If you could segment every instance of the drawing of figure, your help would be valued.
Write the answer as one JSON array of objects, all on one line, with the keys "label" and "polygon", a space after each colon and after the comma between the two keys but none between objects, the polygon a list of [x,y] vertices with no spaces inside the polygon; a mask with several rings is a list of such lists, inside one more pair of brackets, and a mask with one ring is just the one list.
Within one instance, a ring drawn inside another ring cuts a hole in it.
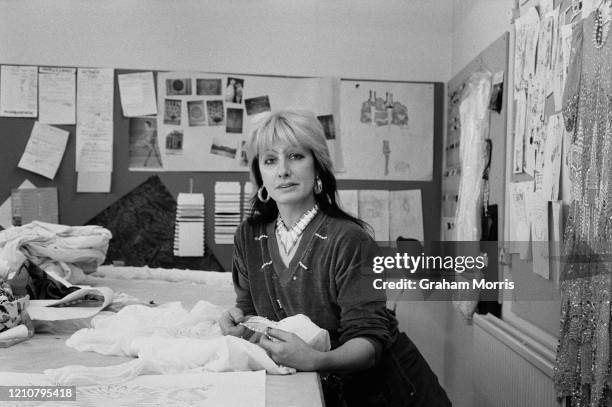
[{"label": "drawing of figure", "polygon": [[147,156],[144,162],[144,167],[148,166],[149,161],[153,156],[157,162],[156,166],[162,167],[162,163],[160,153],[158,148],[157,139],[157,131],[153,126],[151,120],[146,120],[145,122],[142,139],[142,145],[147,151]]},{"label": "drawing of figure", "polygon": [[233,102],[235,95],[235,85],[236,81],[233,77],[228,80],[228,84],[225,90],[225,101],[228,102]]},{"label": "drawing of figure", "polygon": [[390,152],[391,152],[390,148],[390,144],[388,140],[383,140],[383,154],[385,158],[385,166],[384,175],[388,175],[389,173],[389,164]]},{"label": "drawing of figure", "polygon": [[235,85],[235,90],[234,103],[242,103],[243,93],[243,87],[242,83],[238,82]]}]

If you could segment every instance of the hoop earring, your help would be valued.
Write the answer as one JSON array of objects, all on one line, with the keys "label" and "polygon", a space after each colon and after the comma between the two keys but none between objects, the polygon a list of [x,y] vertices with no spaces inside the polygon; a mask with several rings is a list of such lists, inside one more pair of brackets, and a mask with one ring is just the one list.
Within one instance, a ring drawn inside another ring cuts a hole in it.
[{"label": "hoop earring", "polygon": [[261,202],[266,203],[270,200],[270,198],[269,193],[268,195],[266,190],[266,193],[267,195],[265,199],[263,197],[263,192],[265,189],[266,188],[262,185],[258,190],[257,195],[258,198]]},{"label": "hoop earring", "polygon": [[323,185],[321,180],[318,176],[315,181],[315,184],[313,190],[316,195],[321,194],[323,190]]}]

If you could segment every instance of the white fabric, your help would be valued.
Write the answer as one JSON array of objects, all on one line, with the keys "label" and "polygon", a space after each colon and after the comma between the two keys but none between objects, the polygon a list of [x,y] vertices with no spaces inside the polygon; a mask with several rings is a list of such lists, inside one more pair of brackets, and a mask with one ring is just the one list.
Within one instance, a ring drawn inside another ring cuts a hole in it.
[{"label": "white fabric", "polygon": [[27,258],[34,263],[44,268],[53,264],[61,266],[53,268],[55,272],[62,272],[65,279],[72,269],[67,263],[75,267],[74,263],[94,263],[98,265],[104,261],[110,240],[112,236],[111,232],[100,226],[68,226],[35,221],[23,226],[10,228],[0,232],[0,279],[8,279],[15,273]]},{"label": "white fabric", "polygon": [[[262,348],[243,339],[231,336],[222,336],[217,321],[224,309],[201,300],[188,312],[178,302],[170,303],[154,308],[131,304],[112,316],[100,315],[92,319],[92,328],[80,329],[68,339],[66,344],[80,351],[91,351],[107,355],[133,356],[139,359],[114,366],[102,367],[66,366],[62,368],[45,370],[45,374],[57,384],[86,385],[119,383],[142,374],[160,374],[175,373],[196,368],[214,372],[264,370],[272,374],[292,374],[295,369],[277,365]],[[279,322],[279,328],[295,333],[307,342],[314,341],[319,345],[329,339],[327,331],[321,330],[305,316],[298,315]]]},{"label": "white fabric", "polygon": [[483,175],[486,164],[485,157],[485,140],[488,136],[488,107],[491,85],[489,73],[478,72],[473,74],[468,83],[468,87],[465,92],[466,95],[460,106],[461,133],[460,146],[461,168],[461,177],[459,186],[455,225],[455,241],[479,241],[481,234],[481,215],[483,195]]}]

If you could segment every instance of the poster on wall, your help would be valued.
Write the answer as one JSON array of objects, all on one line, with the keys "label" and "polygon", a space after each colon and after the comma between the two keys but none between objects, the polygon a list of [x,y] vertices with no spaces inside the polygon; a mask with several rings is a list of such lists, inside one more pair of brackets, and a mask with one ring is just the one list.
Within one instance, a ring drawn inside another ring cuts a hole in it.
[{"label": "poster on wall", "polygon": [[[296,78],[214,74],[191,72],[164,72],[157,75],[158,103],[157,135],[163,171],[248,171],[245,147],[255,124],[262,114],[274,110],[289,108],[311,111],[323,124],[336,168],[341,167],[341,152],[339,146],[339,121],[332,119],[338,117],[339,105],[338,92],[340,79],[328,78]],[[135,171],[144,168],[130,168]]]},{"label": "poster on wall", "polygon": [[339,174],[339,178],[352,179],[419,181],[431,181],[433,176],[433,145],[434,85],[429,84],[342,80],[340,90],[340,113],[342,145],[345,171]]}]

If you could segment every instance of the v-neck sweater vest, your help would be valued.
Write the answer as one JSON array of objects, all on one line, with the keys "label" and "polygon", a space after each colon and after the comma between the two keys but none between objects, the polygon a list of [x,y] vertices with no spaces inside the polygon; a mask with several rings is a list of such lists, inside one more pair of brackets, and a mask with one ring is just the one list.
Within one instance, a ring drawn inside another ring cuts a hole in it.
[{"label": "v-neck sweater vest", "polygon": [[319,326],[329,331],[333,348],[355,337],[364,337],[379,341],[384,349],[397,337],[397,323],[394,316],[386,307],[386,295],[384,291],[373,289],[372,280],[376,276],[372,271],[372,259],[379,254],[379,248],[370,236],[358,225],[348,220],[329,217],[320,211],[304,230],[296,251],[288,266],[284,265],[279,253],[273,222],[263,225],[253,225],[243,222],[236,233],[232,272],[237,298],[237,306],[247,315],[257,315],[276,320],[301,313],[306,315]]}]

